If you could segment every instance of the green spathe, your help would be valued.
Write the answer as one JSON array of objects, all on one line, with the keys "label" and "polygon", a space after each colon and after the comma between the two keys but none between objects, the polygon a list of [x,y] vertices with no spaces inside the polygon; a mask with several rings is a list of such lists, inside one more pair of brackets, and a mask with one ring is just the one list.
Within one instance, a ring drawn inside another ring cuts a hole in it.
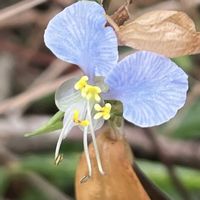
[{"label": "green spathe", "polygon": [[62,119],[63,121],[64,112],[60,111],[59,111],[51,118],[50,119],[50,120],[44,124],[39,128],[32,132],[25,134],[26,137],[32,136],[45,134],[51,132],[61,129],[62,129],[63,125]]}]

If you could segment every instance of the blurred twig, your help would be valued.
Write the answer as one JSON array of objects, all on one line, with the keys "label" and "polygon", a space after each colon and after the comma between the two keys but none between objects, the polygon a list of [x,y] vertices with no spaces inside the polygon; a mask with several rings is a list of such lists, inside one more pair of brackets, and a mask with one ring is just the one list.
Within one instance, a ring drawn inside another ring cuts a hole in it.
[{"label": "blurred twig", "polygon": [[179,179],[176,174],[175,168],[173,163],[166,154],[165,149],[164,151],[163,147],[159,142],[159,140],[157,140],[157,136],[154,132],[153,129],[147,128],[148,129],[144,129],[150,139],[151,140],[154,147],[161,161],[167,167],[168,171],[173,183],[180,195],[184,200],[191,200],[191,197],[189,193]]},{"label": "blurred twig", "polygon": [[3,114],[8,113],[26,105],[36,100],[49,94],[53,92],[65,81],[71,77],[80,73],[81,72],[77,70],[77,71],[62,77],[52,82],[47,82],[40,85],[22,93],[17,96],[6,100],[1,103],[0,108],[0,114]]},{"label": "blurred twig", "polygon": [[64,7],[68,6],[76,2],[76,0],[53,0],[53,1],[63,7]]},{"label": "blurred twig", "polygon": [[35,10],[30,10],[19,14],[13,18],[10,18],[6,20],[0,22],[0,29],[4,29],[9,28],[18,27],[25,24],[29,24],[37,22],[39,20],[39,16],[42,16]]},{"label": "blurred twig", "polygon": [[[0,51],[10,51],[8,52],[12,53],[21,60],[27,59],[29,58],[29,54],[32,54],[33,52],[32,48],[28,48],[18,44],[12,42],[6,39],[1,37],[0,40]],[[37,52],[37,53],[34,58],[35,62],[34,60],[35,63],[43,64],[47,65],[46,64],[54,60],[55,59],[54,56],[52,56],[46,53],[42,52]],[[35,59],[36,57],[37,59],[37,60]]]},{"label": "blurred twig", "polygon": [[6,148],[5,149],[4,144],[3,146],[1,142],[0,147],[0,164],[3,165],[9,165],[14,162],[17,162],[18,160],[17,156],[16,156]]},{"label": "blurred twig", "polygon": [[[37,152],[45,150],[50,150],[55,146],[58,136],[56,133],[52,134],[29,138],[24,138],[22,134],[29,132],[33,130],[41,125],[48,120],[48,117],[36,117],[27,117],[21,118],[16,121],[11,121],[7,119],[3,120],[0,120],[0,125],[1,129],[0,140],[11,150],[15,152],[21,153],[28,152]],[[158,135],[157,139],[162,148],[165,153],[165,157],[169,159],[171,163],[184,166],[200,169],[200,143],[193,141],[172,140],[164,136]],[[148,135],[144,131],[143,129],[133,127],[126,125],[125,128],[126,137],[131,146],[138,157],[142,157],[150,159],[160,159]],[[82,140],[82,135],[79,129],[73,129],[66,140],[74,140],[78,141]]]},{"label": "blurred twig", "polygon": [[[198,141],[191,141],[173,140],[162,135],[157,135],[157,140],[160,146],[162,146],[162,150],[165,154],[165,158],[166,157],[174,164],[182,165],[200,169],[200,145]],[[152,143],[152,142],[145,130],[140,128],[134,128],[134,130],[131,126],[127,126],[126,128],[127,138],[129,142],[137,152],[140,152],[140,156],[142,156],[148,158],[160,159],[160,158],[157,151]]]},{"label": "blurred twig", "polygon": [[14,166],[18,163],[19,160],[17,156],[9,151],[2,143],[0,146],[0,164],[4,165],[5,166],[10,167],[10,170],[14,169],[14,172],[18,174],[22,174],[26,176],[26,178],[29,182],[29,184],[37,188],[45,194],[48,198],[48,199],[55,200],[72,200],[72,198],[66,195],[60,191],[54,186],[52,185],[47,181],[36,173],[34,172],[29,171],[25,172],[24,171],[20,171],[20,167],[19,169],[14,167],[14,168],[12,168],[13,164],[15,164]]},{"label": "blurred twig", "polygon": [[71,200],[73,199],[65,194],[64,194],[60,191],[58,189],[43,178],[37,174],[29,171],[25,173],[26,177],[26,178],[29,182],[29,184],[37,188],[47,196],[49,200]]},{"label": "blurred twig", "polygon": [[31,8],[43,3],[47,1],[48,0],[24,0],[20,2],[8,7],[4,9],[0,10],[0,22],[8,18],[13,17],[13,16],[18,14],[24,11],[31,9]]},{"label": "blurred twig", "polygon": [[32,89],[33,87],[46,82],[54,80],[58,77],[67,69],[71,66],[73,65],[68,63],[67,63],[58,59],[55,59],[42,74],[38,77],[37,78],[31,85]]},{"label": "blurred twig", "polygon": [[174,1],[175,0],[170,0],[168,1],[163,1],[154,5],[150,6],[146,8],[141,9],[137,9],[134,14],[134,18],[135,17],[141,16],[141,15],[154,10],[182,10],[182,6],[181,6],[180,2]]},{"label": "blurred twig", "polygon": [[[71,70],[72,64],[67,63],[58,59],[56,59],[47,67],[48,68],[41,73],[35,80],[27,89],[28,92],[31,88],[37,87],[39,85],[44,84],[48,82],[51,82],[55,80],[66,70]],[[28,104],[21,107],[13,112],[12,113],[12,114],[16,114],[16,116],[22,115],[28,106]]]},{"label": "blurred twig", "polygon": [[[16,17],[9,18],[0,22],[0,27],[1,29],[17,27],[28,24],[35,24],[44,31],[43,29],[44,29],[51,18],[57,14],[61,9],[56,7],[52,7],[54,8],[48,10],[48,12],[41,13],[35,9],[31,9],[23,12],[15,16]],[[36,40],[34,36],[35,36],[35,31],[31,31],[34,33],[33,36],[34,40]]]},{"label": "blurred twig", "polygon": [[21,60],[21,61],[20,65],[25,68],[26,68],[31,65],[31,63],[33,59],[43,44],[44,27],[43,27],[36,25],[32,28],[31,34],[30,32],[28,39],[27,37],[27,39],[26,44],[27,42],[27,46],[30,46],[32,50],[31,53],[29,53],[26,59]]}]

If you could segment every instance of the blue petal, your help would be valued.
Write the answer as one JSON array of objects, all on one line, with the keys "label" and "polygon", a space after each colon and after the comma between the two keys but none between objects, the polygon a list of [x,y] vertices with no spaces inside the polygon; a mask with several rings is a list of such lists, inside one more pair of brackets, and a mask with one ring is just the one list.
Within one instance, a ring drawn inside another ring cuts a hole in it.
[{"label": "blue petal", "polygon": [[106,78],[106,82],[109,86],[110,90],[106,97],[109,99],[113,99],[120,100],[123,104],[124,114],[124,118],[137,125],[143,127],[149,127],[161,124],[174,117],[178,109],[180,109],[185,103],[188,86],[187,75],[174,63],[169,59],[160,55],[151,52],[141,51],[127,57],[118,64]]},{"label": "blue petal", "polygon": [[74,4],[66,8],[61,12],[54,17],[49,23],[45,31],[44,38],[46,46],[59,58],[63,60],[80,66],[86,75],[93,77],[94,75],[105,76],[112,67],[116,65],[118,59],[117,40],[114,30],[110,27],[105,27],[106,22],[105,13],[104,9],[98,4],[94,2],[86,1],[82,1]]}]

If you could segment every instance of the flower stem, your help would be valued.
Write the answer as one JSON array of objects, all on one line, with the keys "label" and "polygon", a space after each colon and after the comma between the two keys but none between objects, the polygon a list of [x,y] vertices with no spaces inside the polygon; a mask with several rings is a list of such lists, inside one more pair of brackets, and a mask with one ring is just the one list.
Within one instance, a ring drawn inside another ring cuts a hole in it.
[{"label": "flower stem", "polygon": [[94,129],[92,122],[91,111],[89,103],[89,100],[87,103],[87,109],[88,119],[90,123],[90,125],[89,123],[92,138],[95,152],[97,163],[99,171],[103,176],[105,174],[102,167],[100,156],[98,149],[98,147],[96,141]]}]

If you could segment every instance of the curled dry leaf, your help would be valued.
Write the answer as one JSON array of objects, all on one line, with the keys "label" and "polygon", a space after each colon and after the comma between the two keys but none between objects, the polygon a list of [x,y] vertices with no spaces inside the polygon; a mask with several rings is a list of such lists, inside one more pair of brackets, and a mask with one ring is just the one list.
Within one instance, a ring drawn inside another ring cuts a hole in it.
[{"label": "curled dry leaf", "polygon": [[136,49],[153,51],[164,55],[168,57],[175,57],[192,54],[200,53],[200,32],[196,32],[195,26],[193,22],[185,13],[177,11],[168,11],[160,10],[158,11],[153,11],[145,14],[135,20],[129,22],[124,25],[119,27],[117,31],[119,42],[122,45],[128,46]]},{"label": "curled dry leaf", "polygon": [[128,7],[131,2],[132,1],[128,1],[123,5],[115,12],[111,15],[111,17],[115,23],[119,26],[123,25],[125,21],[126,22],[130,17],[130,13],[129,15]]},{"label": "curled dry leaf", "polygon": [[135,173],[132,167],[132,154],[128,145],[126,141],[122,138],[114,139],[110,137],[110,131],[108,130],[100,134],[97,138],[97,142],[99,149],[105,175],[100,175],[97,167],[94,149],[92,143],[89,147],[90,156],[92,163],[92,177],[85,182],[80,184],[80,180],[84,177],[88,175],[88,171],[85,156],[83,153],[77,168],[76,177],[76,199],[79,200],[130,200],[132,199],[137,200],[151,200],[148,196]]}]

